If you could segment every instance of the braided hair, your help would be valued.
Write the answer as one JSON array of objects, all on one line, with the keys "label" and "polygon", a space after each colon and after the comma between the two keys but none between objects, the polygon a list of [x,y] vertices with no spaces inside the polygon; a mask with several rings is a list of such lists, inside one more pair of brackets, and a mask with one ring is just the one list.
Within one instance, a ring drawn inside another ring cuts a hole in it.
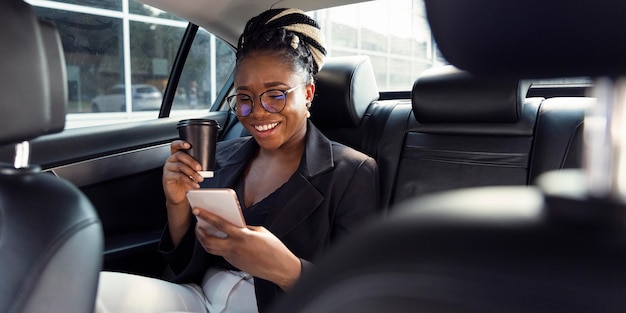
[{"label": "braided hair", "polygon": [[322,67],[326,53],[323,36],[317,22],[298,9],[277,8],[268,10],[249,20],[243,32],[238,41],[237,52],[237,64],[246,57],[255,52],[266,51],[275,53],[286,61],[307,72],[312,80]]}]

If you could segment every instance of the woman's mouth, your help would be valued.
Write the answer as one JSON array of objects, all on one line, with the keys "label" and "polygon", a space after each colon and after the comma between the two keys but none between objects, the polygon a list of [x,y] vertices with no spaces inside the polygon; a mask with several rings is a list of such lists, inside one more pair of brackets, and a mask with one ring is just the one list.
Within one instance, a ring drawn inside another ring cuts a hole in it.
[{"label": "woman's mouth", "polygon": [[279,123],[280,122],[274,122],[276,123],[272,123],[261,125],[255,125],[253,126],[257,131],[262,132],[274,129]]}]

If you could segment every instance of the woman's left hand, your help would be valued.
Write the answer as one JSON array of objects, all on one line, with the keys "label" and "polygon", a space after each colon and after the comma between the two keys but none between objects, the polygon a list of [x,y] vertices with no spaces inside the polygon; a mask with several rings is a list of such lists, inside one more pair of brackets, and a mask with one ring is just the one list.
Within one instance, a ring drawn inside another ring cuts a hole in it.
[{"label": "woman's left hand", "polygon": [[218,216],[205,210],[194,208],[193,214],[210,224],[228,236],[224,238],[216,237],[208,234],[201,226],[197,225],[195,233],[199,241],[208,253],[224,257],[232,265],[249,274],[272,282],[280,286],[283,290],[287,290],[294,284],[301,274],[301,261],[273,234],[264,227],[256,226],[247,226],[247,228],[239,228]]}]

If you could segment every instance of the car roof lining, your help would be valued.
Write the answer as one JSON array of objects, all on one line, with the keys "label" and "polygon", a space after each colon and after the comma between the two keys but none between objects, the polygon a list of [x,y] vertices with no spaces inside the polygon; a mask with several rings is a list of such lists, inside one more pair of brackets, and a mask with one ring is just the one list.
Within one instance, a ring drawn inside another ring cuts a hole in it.
[{"label": "car roof lining", "polygon": [[271,0],[260,0],[256,1],[242,0],[188,0],[182,1],[160,0],[140,0],[138,1],[168,12],[206,29],[223,40],[235,46],[239,36],[244,28],[245,24],[249,19],[267,9],[274,7],[291,7],[309,11],[337,6],[363,2],[362,0],[318,0],[314,1],[306,0],[287,0],[283,1]]}]

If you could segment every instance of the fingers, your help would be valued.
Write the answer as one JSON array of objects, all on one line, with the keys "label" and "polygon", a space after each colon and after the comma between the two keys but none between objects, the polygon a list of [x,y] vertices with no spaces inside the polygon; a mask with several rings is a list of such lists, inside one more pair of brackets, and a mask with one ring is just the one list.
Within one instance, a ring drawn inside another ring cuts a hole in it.
[{"label": "fingers", "polygon": [[181,140],[176,140],[172,142],[170,146],[171,154],[175,154],[177,152],[181,150],[186,150],[191,148],[191,146],[188,142]]},{"label": "fingers", "polygon": [[191,147],[189,143],[181,140],[175,140],[170,144],[171,155],[167,162],[174,162],[178,161],[183,163],[187,165],[191,168],[195,169],[195,171],[200,171],[202,168],[199,162],[198,162],[192,157],[188,153],[184,152]]},{"label": "fingers", "polygon": [[197,171],[186,163],[182,161],[176,156],[171,156],[168,160],[164,166],[164,173],[163,171],[164,180],[169,181],[185,183],[191,185],[197,185],[198,182],[202,182],[204,179]]},{"label": "fingers", "polygon": [[209,253],[220,256],[224,256],[225,254],[224,249],[224,245],[220,242],[226,241],[227,235],[226,238],[221,238],[209,233],[205,228],[198,223],[195,230],[196,236],[198,240],[206,251]]},{"label": "fingers", "polygon": [[197,172],[202,169],[201,165],[192,157],[183,151],[191,147],[188,142],[177,140],[172,142],[170,148],[172,154],[167,160],[164,166],[164,178],[178,182],[186,183],[192,185],[196,185],[197,182],[201,182],[205,179]]},{"label": "fingers", "polygon": [[185,196],[187,191],[191,189],[196,189],[200,188],[199,182],[204,181],[204,178],[197,172],[201,169],[201,165],[194,159],[184,151],[191,147],[187,142],[180,140],[175,140],[170,145],[170,149],[172,153],[163,166],[163,172],[162,181],[167,201],[175,204],[179,204],[186,201]]},{"label": "fingers", "polygon": [[191,211],[199,220],[196,229],[196,236],[208,253],[223,256],[229,253],[229,249],[233,248],[232,242],[235,241],[240,240],[242,235],[241,232],[242,229],[234,225],[220,217],[205,210],[195,208]]},{"label": "fingers", "polygon": [[195,208],[191,211],[197,218],[201,219],[214,227],[218,230],[223,232],[230,236],[232,235],[236,235],[242,229],[238,227],[217,215],[210,212],[202,209]]}]

